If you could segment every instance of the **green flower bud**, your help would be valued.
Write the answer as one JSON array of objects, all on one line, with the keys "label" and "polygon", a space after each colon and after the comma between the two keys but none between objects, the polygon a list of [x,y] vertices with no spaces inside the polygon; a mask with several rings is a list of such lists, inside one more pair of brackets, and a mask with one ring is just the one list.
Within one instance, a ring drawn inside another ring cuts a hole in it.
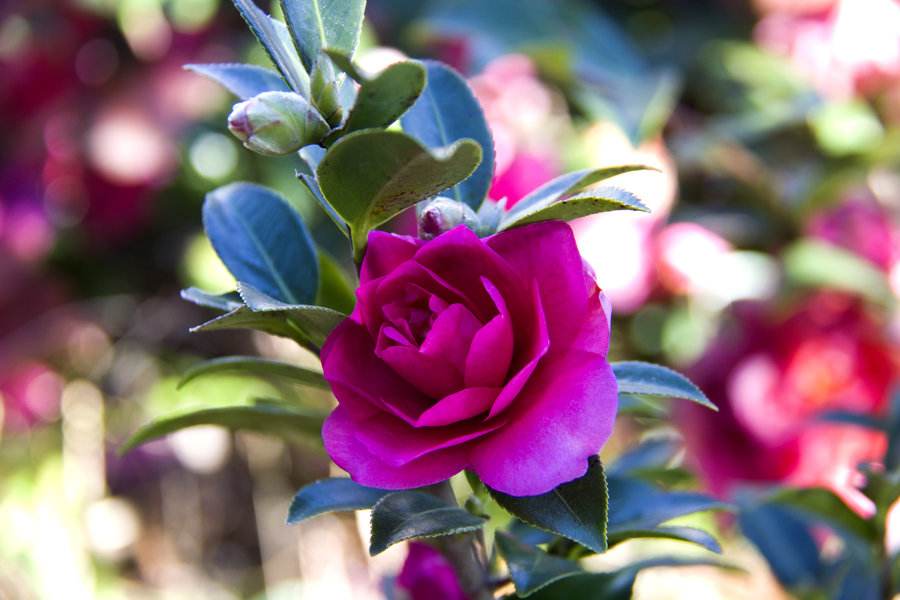
[{"label": "green flower bud", "polygon": [[476,214],[468,205],[446,197],[437,197],[426,202],[418,211],[418,229],[419,237],[423,239],[431,239],[462,224],[474,231],[479,231],[479,220]]},{"label": "green flower bud", "polygon": [[330,131],[329,125],[304,97],[296,93],[272,91],[263,93],[235,105],[228,119],[228,128],[249,149],[262,155],[273,156],[288,154],[310,144],[318,142]]}]

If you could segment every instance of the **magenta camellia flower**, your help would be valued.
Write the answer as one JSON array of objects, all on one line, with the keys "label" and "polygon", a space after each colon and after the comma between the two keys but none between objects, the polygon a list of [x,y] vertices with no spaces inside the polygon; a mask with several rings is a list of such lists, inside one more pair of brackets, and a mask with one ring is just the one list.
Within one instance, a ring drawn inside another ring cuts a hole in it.
[{"label": "magenta camellia flower", "polygon": [[408,554],[396,581],[397,587],[411,600],[468,600],[461,587],[455,572],[449,561],[436,549],[426,544],[419,542],[411,542],[409,546]]},{"label": "magenta camellia flower", "polygon": [[511,495],[538,495],[586,473],[588,458],[599,450],[611,433],[617,406],[617,384],[606,358],[609,344],[609,306],[580,255],[568,224],[544,221],[481,239],[462,226],[427,241],[373,231],[361,270],[356,309],[331,335],[322,350],[323,371],[339,403],[322,428],[325,446],[332,459],[361,484],[387,489],[411,488],[440,482],[464,469],[472,469],[489,487]]}]

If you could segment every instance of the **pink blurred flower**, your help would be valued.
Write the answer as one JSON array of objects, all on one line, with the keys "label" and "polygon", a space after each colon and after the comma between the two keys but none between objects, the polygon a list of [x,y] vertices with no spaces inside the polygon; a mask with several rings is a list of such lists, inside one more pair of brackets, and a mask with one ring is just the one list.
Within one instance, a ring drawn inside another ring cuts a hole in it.
[{"label": "pink blurred flower", "polygon": [[536,69],[530,59],[523,55],[512,54],[495,59],[478,75],[468,80],[485,113],[495,144],[495,180],[488,196],[496,200],[507,197],[507,206],[511,206],[529,192],[559,174],[559,166],[555,158],[560,128],[565,119],[561,104],[538,78]]},{"label": "pink blurred flower", "polygon": [[401,571],[396,580],[397,587],[404,591],[409,600],[466,600],[467,598],[460,585],[453,567],[441,553],[427,544],[419,542],[411,542],[409,546],[408,554]]},{"label": "pink blurred flower", "polygon": [[0,421],[5,429],[12,431],[24,431],[38,424],[51,421],[58,416],[60,399],[63,383],[61,378],[44,364],[37,362],[26,362],[8,369],[0,375],[0,401],[2,401],[3,417]]},{"label": "pink blurred flower", "polygon": [[677,175],[673,159],[661,140],[651,140],[635,148],[624,133],[611,123],[599,123],[587,133],[587,145],[592,153],[592,165],[597,167],[627,164],[639,164],[654,167],[660,170],[629,173],[604,181],[603,185],[619,187],[631,192],[647,204],[651,211],[650,215],[624,212],[603,214],[584,218],[572,223],[580,251],[596,273],[597,279],[618,311],[629,313],[635,311],[648,299],[656,284],[654,261],[654,238],[667,217],[677,193]]},{"label": "pink blurred flower", "polygon": [[878,415],[886,406],[888,391],[897,372],[897,354],[879,327],[855,300],[839,295],[823,294],[813,297],[788,316],[778,316],[772,308],[754,304],[737,305],[732,312],[734,319],[689,374],[721,409],[712,417],[693,407],[679,407],[679,416],[690,455],[712,491],[725,496],[738,484],[752,482],[780,483],[831,488],[860,513],[866,513],[871,507],[855,486],[859,484],[856,467],[861,462],[879,461],[885,449],[885,435],[850,425],[816,422],[816,416],[824,411],[841,410]]},{"label": "pink blurred flower", "polygon": [[810,235],[851,251],[888,273],[900,257],[900,233],[889,211],[872,199],[864,196],[855,196],[847,199],[836,206],[820,213],[813,217],[808,226],[808,231]]},{"label": "pink blurred flower", "polygon": [[709,289],[714,282],[707,281],[710,276],[718,276],[717,270],[709,268],[710,264],[731,251],[732,247],[729,242],[717,234],[697,224],[684,222],[672,224],[663,228],[656,237],[655,244],[657,273],[661,284],[669,291],[675,294],[694,294]]},{"label": "pink blurred flower", "polygon": [[843,98],[876,92],[900,80],[900,3],[896,0],[840,0],[795,3],[778,0],[770,0],[758,3],[766,13],[756,28],[755,37],[760,45],[785,56],[825,95],[836,98]]}]

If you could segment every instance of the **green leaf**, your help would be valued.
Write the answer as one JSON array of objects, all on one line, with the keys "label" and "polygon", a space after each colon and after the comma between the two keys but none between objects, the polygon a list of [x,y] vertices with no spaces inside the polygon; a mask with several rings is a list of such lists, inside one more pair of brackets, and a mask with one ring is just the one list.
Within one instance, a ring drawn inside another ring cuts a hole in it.
[{"label": "green leaf", "polygon": [[371,518],[371,538],[369,552],[373,557],[394,544],[414,538],[430,538],[474,531],[484,526],[486,520],[475,516],[458,507],[450,505],[433,495],[416,491],[404,491],[387,494],[373,506]]},{"label": "green leaf", "polygon": [[208,237],[217,253],[236,279],[246,282],[268,295],[290,304],[307,304],[315,301],[318,284],[318,259],[308,231],[297,212],[281,197],[269,189],[250,183],[235,183],[221,187],[207,195],[203,208],[203,223]]},{"label": "green leaf", "polygon": [[195,379],[212,374],[237,372],[265,378],[278,378],[287,379],[308,386],[329,390],[330,386],[320,372],[315,371],[283,362],[251,356],[229,356],[203,361],[193,365],[185,372],[178,385],[178,389]]},{"label": "green leaf", "polygon": [[784,253],[783,257],[786,274],[789,280],[804,286],[829,288],[857,294],[871,301],[888,306],[894,305],[895,299],[885,275],[876,267],[856,254],[823,241],[808,239],[803,239],[792,244]]},{"label": "green leaf", "polygon": [[676,526],[670,526],[644,530],[624,530],[609,533],[609,546],[611,547],[628,540],[645,538],[677,540],[695,544],[715,553],[721,553],[721,547],[717,540],[707,532],[697,528]]},{"label": "green leaf", "polygon": [[626,477],[611,477],[607,478],[609,498],[609,530],[610,534],[628,531],[653,529],[671,519],[698,512],[729,509],[729,505],[703,494],[694,492],[664,491],[653,485],[637,479]]},{"label": "green leaf", "polygon": [[253,65],[234,63],[222,63],[218,64],[189,64],[184,66],[185,69],[204,76],[217,82],[242,100],[246,100],[266,91],[290,91],[279,74],[269,69]]},{"label": "green leaf", "polygon": [[689,400],[697,403],[715,411],[719,410],[699,388],[684,376],[671,369],[658,365],[637,361],[624,361],[611,364],[618,383],[620,393],[636,394],[668,397]]},{"label": "green leaf", "polygon": [[644,212],[651,212],[642,202],[629,192],[617,188],[605,187],[581,194],[562,200],[546,203],[535,204],[531,209],[511,215],[502,221],[499,230],[541,221],[554,220],[568,221],[597,213],[620,210],[628,210]]},{"label": "green leaf", "polygon": [[662,467],[671,461],[683,446],[680,439],[674,439],[670,437],[654,437],[641,442],[640,444],[629,449],[617,457],[616,461],[607,467],[607,475],[612,476],[628,475],[634,472],[650,468]]},{"label": "green leaf", "polygon": [[448,66],[436,61],[424,61],[427,72],[427,85],[416,102],[401,119],[403,129],[429,147],[436,150],[464,139],[474,140],[481,147],[481,162],[469,177],[454,187],[448,195],[457,201],[464,202],[477,211],[488,193],[494,174],[494,146],[485,117],[477,100],[465,80]]},{"label": "green leaf", "polygon": [[323,49],[334,49],[352,57],[358,44],[366,4],[365,0],[280,0],[281,6],[304,66],[310,73]]},{"label": "green leaf", "polygon": [[291,41],[291,37],[285,25],[269,16],[254,4],[253,0],[232,0],[235,6],[284,78],[293,90],[307,98],[311,97],[310,93],[308,71],[304,70],[303,66],[296,54]]},{"label": "green leaf", "polygon": [[526,597],[547,586],[561,579],[575,575],[584,573],[577,563],[558,557],[550,555],[538,548],[524,544],[510,534],[499,531],[496,534],[496,543],[500,554],[506,562],[512,580],[515,586],[516,592],[519,597]]},{"label": "green leaf", "polygon": [[363,84],[371,78],[363,72],[352,60],[348,54],[334,49],[323,49],[323,51],[331,60],[334,66],[358,83]]},{"label": "green leaf", "polygon": [[327,201],[350,226],[355,258],[361,259],[368,231],[419,201],[432,196],[460,181],[472,173],[481,158],[480,146],[472,140],[463,140],[431,152],[412,138],[400,132],[377,130],[362,130],[343,137],[330,148],[318,166],[317,177],[320,188]]},{"label": "green leaf", "polygon": [[271,297],[243,282],[238,282],[238,290],[248,309],[258,315],[271,315],[283,318],[294,333],[299,333],[315,346],[320,348],[330,333],[347,316],[330,308],[312,305],[289,305]]},{"label": "green leaf", "polygon": [[119,450],[121,454],[147,442],[189,427],[201,425],[215,425],[234,430],[245,430],[271,434],[286,438],[303,437],[311,437],[318,439],[325,415],[305,414],[270,405],[258,405],[254,406],[236,406],[207,408],[160,419],[141,428],[126,441]]},{"label": "green leaf", "polygon": [[287,523],[294,524],[309,518],[328,512],[362,510],[371,508],[386,495],[393,492],[360,485],[347,478],[327,478],[312,483],[299,490],[291,502]]},{"label": "green leaf", "polygon": [[512,514],[529,525],[549,531],[574,541],[598,553],[604,552],[607,547],[606,534],[607,528],[608,506],[607,487],[602,465],[598,458],[592,457],[586,474],[580,478],[563,484],[548,493],[537,496],[511,496],[491,489],[491,494],[498,504]]},{"label": "green leaf", "polygon": [[243,302],[237,292],[231,292],[220,295],[215,295],[193,287],[181,290],[181,297],[185,300],[201,306],[227,311],[233,310],[243,306]]},{"label": "green leaf", "polygon": [[510,210],[507,218],[510,219],[515,215],[527,212],[538,206],[546,206],[573,195],[594,184],[621,174],[643,170],[658,170],[651,167],[640,165],[621,165],[623,166],[606,167],[594,169],[585,169],[563,175],[544,184],[517,202]]},{"label": "green leaf", "polygon": [[319,271],[320,279],[316,304],[330,308],[348,315],[353,310],[356,300],[354,287],[347,275],[334,258],[326,252],[319,250]]},{"label": "green leaf", "polygon": [[355,103],[344,126],[340,131],[341,136],[354,131],[371,128],[384,128],[392,124],[412,106],[425,87],[426,75],[425,69],[420,63],[408,61],[391,64],[374,78],[364,82],[360,87]]}]

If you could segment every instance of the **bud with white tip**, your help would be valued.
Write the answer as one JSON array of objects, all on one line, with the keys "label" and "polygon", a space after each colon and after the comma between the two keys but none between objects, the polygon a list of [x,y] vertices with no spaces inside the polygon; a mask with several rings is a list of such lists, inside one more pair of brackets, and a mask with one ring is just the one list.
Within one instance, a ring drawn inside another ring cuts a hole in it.
[{"label": "bud with white tip", "polygon": [[228,119],[229,130],[249,149],[262,155],[273,156],[288,154],[310,144],[318,142],[330,131],[330,126],[302,95],[291,92],[265,92],[235,105]]},{"label": "bud with white tip", "polygon": [[421,239],[431,239],[462,224],[474,231],[478,231],[479,225],[479,220],[476,214],[468,205],[446,197],[436,197],[423,205],[418,211],[418,232]]}]

